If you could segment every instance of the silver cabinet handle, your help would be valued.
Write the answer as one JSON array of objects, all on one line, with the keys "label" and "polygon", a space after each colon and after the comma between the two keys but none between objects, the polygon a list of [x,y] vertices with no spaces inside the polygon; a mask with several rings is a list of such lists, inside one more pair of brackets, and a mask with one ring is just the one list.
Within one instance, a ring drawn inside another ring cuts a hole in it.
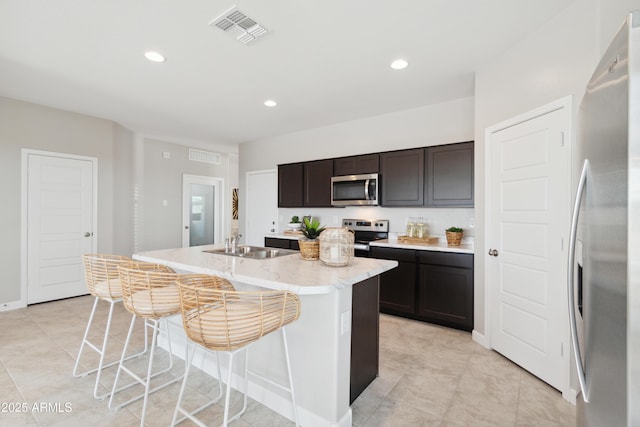
[{"label": "silver cabinet handle", "polygon": [[589,402],[586,386],[586,380],[585,369],[582,362],[581,351],[578,341],[575,306],[575,289],[574,285],[575,275],[574,269],[575,261],[575,252],[579,214],[583,195],[586,184],[589,166],[588,159],[585,159],[582,169],[578,184],[573,211],[570,231],[568,264],[568,291],[569,313],[571,337],[573,346],[579,382],[583,397],[584,402]]},{"label": "silver cabinet handle", "polygon": [[84,235],[84,237],[89,237],[93,236],[93,233],[91,232],[85,232]]},{"label": "silver cabinet handle", "polygon": [[495,249],[489,249],[488,254],[491,256],[497,257],[499,254],[499,252]]}]

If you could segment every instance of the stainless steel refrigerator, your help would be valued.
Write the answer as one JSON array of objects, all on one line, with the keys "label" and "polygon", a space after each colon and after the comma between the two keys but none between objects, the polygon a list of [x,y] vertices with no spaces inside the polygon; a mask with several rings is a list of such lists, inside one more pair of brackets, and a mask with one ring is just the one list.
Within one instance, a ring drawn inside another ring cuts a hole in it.
[{"label": "stainless steel refrigerator", "polygon": [[577,163],[582,169],[578,180],[571,232],[568,284],[572,342],[574,350],[576,369],[581,391],[577,403],[577,425],[582,426],[640,426],[640,11],[629,14],[592,76],[578,113]]}]

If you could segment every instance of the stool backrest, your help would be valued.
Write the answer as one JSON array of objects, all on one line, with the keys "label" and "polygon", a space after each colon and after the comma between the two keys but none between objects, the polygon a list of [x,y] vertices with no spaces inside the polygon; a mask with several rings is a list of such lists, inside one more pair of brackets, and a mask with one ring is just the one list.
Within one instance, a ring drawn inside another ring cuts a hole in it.
[{"label": "stool backrest", "polygon": [[183,326],[188,337],[195,342],[213,350],[230,351],[247,345],[297,319],[300,314],[300,300],[296,294],[286,291],[256,291],[246,292],[236,291],[228,281],[215,276],[188,275],[179,277],[177,282],[179,286],[183,320]]},{"label": "stool backrest", "polygon": [[[115,295],[111,293],[112,286],[110,286],[111,283],[119,280],[118,266],[132,262],[131,258],[125,256],[108,254],[85,254],[82,256],[85,273],[85,279],[88,290],[92,295],[97,296],[96,290],[96,286],[100,284],[105,286],[101,286],[109,295],[110,298],[119,298],[121,295]],[[119,289],[119,285],[115,287]]]},{"label": "stool backrest", "polygon": [[[143,262],[132,261],[118,266],[119,275],[122,288],[122,298],[124,306],[128,311],[141,317],[147,317],[158,318],[167,314],[164,309],[168,305],[176,303],[174,294],[161,292],[152,292],[156,288],[177,287],[176,280],[179,276],[173,269],[165,265]],[[143,302],[144,306],[139,309],[135,306],[137,302]],[[142,298],[134,298],[135,295],[144,297]]]}]

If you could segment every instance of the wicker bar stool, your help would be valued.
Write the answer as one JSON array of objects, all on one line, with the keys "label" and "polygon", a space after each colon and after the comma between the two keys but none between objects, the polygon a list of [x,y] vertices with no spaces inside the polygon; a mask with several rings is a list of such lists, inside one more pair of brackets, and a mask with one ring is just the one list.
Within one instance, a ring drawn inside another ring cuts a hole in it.
[{"label": "wicker bar stool", "polygon": [[[109,393],[98,395],[98,390],[101,374],[104,369],[119,363],[119,359],[109,363],[104,362],[115,304],[122,300],[122,291],[117,266],[134,261],[126,256],[103,254],[84,254],[83,259],[86,285],[90,294],[95,297],[93,305],[73,370],[73,377],[87,376],[92,373],[97,372],[94,388],[94,397],[98,399],[106,397]],[[99,301],[103,301],[109,304],[108,316],[101,348],[88,339],[89,332],[93,325],[93,321]],[[83,372],[78,372],[80,361],[87,346],[98,353],[100,357],[97,367]],[[127,358],[131,358],[139,356],[147,350],[147,341],[145,336],[145,347],[143,351]]]},{"label": "wicker bar stool", "polygon": [[[165,387],[182,379],[182,376],[176,377],[152,389],[150,387],[151,379],[172,369],[173,365],[173,358],[168,326],[165,331],[161,330],[161,320],[166,317],[180,312],[180,305],[179,292],[175,280],[180,276],[172,270],[165,266],[158,265],[159,269],[150,269],[147,263],[132,262],[118,266],[124,306],[132,315],[129,331],[127,336],[109,400],[109,408],[113,407],[114,396],[119,392],[140,383],[145,388],[143,393],[117,406],[118,409],[143,398],[143,403],[140,426],[144,425],[146,409],[149,395]],[[152,328],[152,338],[146,375],[144,379],[124,365],[126,353],[137,317],[145,320],[145,326]],[[160,332],[166,332],[169,351],[169,366],[163,370],[153,373],[153,364],[158,334]],[[124,371],[136,381],[118,388],[119,376]]]},{"label": "wicker bar stool", "polygon": [[[244,412],[247,406],[248,368],[248,350],[251,344],[257,341],[263,336],[280,329],[282,334],[289,384],[288,388],[253,372],[250,373],[271,384],[291,393],[294,419],[297,426],[298,421],[285,325],[297,320],[300,314],[300,301],[297,295],[287,291],[263,291],[241,292],[226,288],[225,280],[215,276],[199,275],[188,275],[178,278],[182,311],[183,326],[188,337],[192,342],[212,351],[226,352],[229,356],[223,426],[239,418]],[[242,409],[230,418],[229,408],[234,356],[244,351],[244,399]],[[216,399],[190,413],[181,404],[186,385],[194,351],[191,351],[171,426],[176,424],[179,412],[199,426],[206,426],[195,417],[196,413],[218,400]]]}]

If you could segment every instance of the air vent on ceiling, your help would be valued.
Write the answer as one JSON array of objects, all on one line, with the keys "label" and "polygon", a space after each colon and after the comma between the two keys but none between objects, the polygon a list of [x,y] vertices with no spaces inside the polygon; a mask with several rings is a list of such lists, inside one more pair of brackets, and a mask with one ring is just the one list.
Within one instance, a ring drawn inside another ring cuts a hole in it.
[{"label": "air vent on ceiling", "polygon": [[237,40],[245,45],[255,40],[259,37],[267,33],[267,29],[242,12],[235,6],[234,6],[209,22],[209,25],[214,26],[232,36]]},{"label": "air vent on ceiling", "polygon": [[213,164],[221,164],[221,155],[217,153],[200,150],[189,148],[189,160],[203,162]]}]

